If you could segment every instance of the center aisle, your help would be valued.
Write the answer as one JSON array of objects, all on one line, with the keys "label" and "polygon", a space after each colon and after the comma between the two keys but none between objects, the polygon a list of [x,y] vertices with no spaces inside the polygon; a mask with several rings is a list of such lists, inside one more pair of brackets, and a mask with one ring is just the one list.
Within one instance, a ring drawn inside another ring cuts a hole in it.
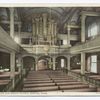
[{"label": "center aisle", "polygon": [[69,92],[95,92],[97,91],[96,87],[90,86],[89,85],[89,84],[78,81],[74,79],[70,76],[69,76],[65,73],[61,71],[52,71],[47,70],[45,71],[30,71],[27,77],[25,78],[23,83],[24,83],[23,89],[22,92],[43,92],[43,91],[47,92],[54,91]]}]

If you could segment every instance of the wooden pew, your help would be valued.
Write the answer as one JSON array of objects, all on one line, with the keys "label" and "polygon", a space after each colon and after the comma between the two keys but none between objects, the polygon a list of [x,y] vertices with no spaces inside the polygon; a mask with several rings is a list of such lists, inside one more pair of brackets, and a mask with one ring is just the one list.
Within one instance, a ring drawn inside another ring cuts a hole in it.
[{"label": "wooden pew", "polygon": [[40,83],[36,84],[24,84],[25,89],[27,87],[31,88],[29,87],[38,87],[41,86],[41,87],[45,86],[43,87],[48,86],[55,86],[55,83]]},{"label": "wooden pew", "polygon": [[55,84],[59,86],[64,85],[71,85],[80,84],[84,84],[81,82],[75,81],[77,82],[59,82]]},{"label": "wooden pew", "polygon": [[4,88],[8,85],[11,80],[0,80],[0,92],[2,92]]},{"label": "wooden pew", "polygon": [[48,91],[58,90],[58,86],[46,86],[44,87],[40,87],[28,88],[23,88],[23,92],[35,92]]},{"label": "wooden pew", "polygon": [[68,79],[70,80],[54,80],[55,83],[64,82],[76,82],[76,80]]},{"label": "wooden pew", "polygon": [[28,81],[41,81],[52,80],[49,78],[42,78],[44,79],[38,78],[39,79],[35,78],[28,78],[23,80]]},{"label": "wooden pew", "polygon": [[54,81],[50,80],[47,80],[43,81],[24,81],[24,84],[33,84],[36,83],[34,84],[43,83],[52,83]]},{"label": "wooden pew", "polygon": [[78,89],[81,88],[79,89],[84,88],[89,88],[89,85],[83,84],[78,85],[80,84],[75,85],[77,84],[73,85],[63,85],[59,86],[60,90],[67,90],[74,89]]},{"label": "wooden pew", "polygon": [[79,89],[73,89],[67,90],[63,90],[63,92],[96,92],[97,90],[97,88],[83,88]]}]

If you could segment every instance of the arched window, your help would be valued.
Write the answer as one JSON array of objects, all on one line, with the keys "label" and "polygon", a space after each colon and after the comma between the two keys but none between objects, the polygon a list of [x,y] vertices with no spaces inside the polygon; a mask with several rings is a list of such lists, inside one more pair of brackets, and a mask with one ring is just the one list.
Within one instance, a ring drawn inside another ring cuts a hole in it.
[{"label": "arched window", "polygon": [[64,66],[64,59],[61,59],[61,68],[65,67]]}]

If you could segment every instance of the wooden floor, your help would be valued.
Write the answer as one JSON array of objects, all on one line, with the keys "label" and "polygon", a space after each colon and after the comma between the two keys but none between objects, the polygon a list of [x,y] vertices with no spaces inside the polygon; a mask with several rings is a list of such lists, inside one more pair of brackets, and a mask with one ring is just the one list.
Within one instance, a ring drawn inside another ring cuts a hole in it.
[{"label": "wooden floor", "polygon": [[24,80],[24,84],[22,92],[40,92],[44,91],[48,92],[53,91],[70,92],[95,92],[97,91],[96,87],[90,86],[88,86],[90,85],[76,80],[72,78],[73,77],[66,75],[68,74],[61,72],[63,71],[50,71],[46,70],[48,71],[30,71],[28,75]]}]

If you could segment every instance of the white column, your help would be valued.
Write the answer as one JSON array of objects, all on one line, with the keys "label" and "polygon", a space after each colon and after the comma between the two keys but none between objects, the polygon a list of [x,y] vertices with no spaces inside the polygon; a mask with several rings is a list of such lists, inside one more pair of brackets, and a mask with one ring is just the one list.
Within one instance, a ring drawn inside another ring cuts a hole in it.
[{"label": "white column", "polygon": [[14,8],[9,8],[10,10],[10,35],[13,39],[14,37]]},{"label": "white column", "polygon": [[40,35],[43,35],[43,28],[42,23],[43,25],[42,21],[42,17],[40,17]]},{"label": "white column", "polygon": [[56,45],[57,39],[57,23],[55,21],[54,26],[54,42]]},{"label": "white column", "polygon": [[35,41],[36,37],[36,32],[35,25],[35,21],[36,20],[32,19],[32,30],[33,36],[32,40],[33,38],[33,43],[37,42]]},{"label": "white column", "polygon": [[29,45],[32,45],[32,37],[29,37]]},{"label": "white column", "polygon": [[85,74],[85,53],[83,51],[81,54],[81,74]]},{"label": "white column", "polygon": [[53,70],[55,70],[56,66],[56,59],[57,58],[53,57]]},{"label": "white column", "polygon": [[47,36],[47,26],[46,28],[47,24],[47,14],[43,14],[43,32],[44,36]]},{"label": "white column", "polygon": [[35,60],[35,71],[39,70],[38,69],[38,57],[36,57]]},{"label": "white column", "polygon": [[12,86],[14,90],[15,84],[15,52],[11,52],[10,55],[10,71],[11,75],[10,76],[12,80]]},{"label": "white column", "polygon": [[67,60],[67,69],[70,70],[71,70],[70,65],[70,55],[68,55]]},{"label": "white column", "polygon": [[51,28],[52,40],[52,45],[54,45],[54,20],[51,20]]},{"label": "white column", "polygon": [[21,74],[22,70],[22,58],[20,54],[18,57],[18,70],[20,77],[21,80],[22,72]]},{"label": "white column", "polygon": [[18,32],[19,44],[21,43],[21,24],[18,24]]},{"label": "white column", "polygon": [[67,34],[68,32],[67,37],[67,43],[69,47],[70,45],[70,27],[67,27]]},{"label": "white column", "polygon": [[52,41],[52,39],[51,41],[52,37],[52,26],[51,19],[49,19],[48,26],[48,34],[50,38],[49,42],[50,40],[50,46]]},{"label": "white column", "polygon": [[37,41],[36,39],[38,45],[38,41],[39,29],[39,18],[34,19],[36,20],[36,37]]},{"label": "white column", "polygon": [[85,42],[85,33],[86,35],[85,30],[85,23],[86,17],[87,16],[83,15],[81,17],[81,42]]}]

